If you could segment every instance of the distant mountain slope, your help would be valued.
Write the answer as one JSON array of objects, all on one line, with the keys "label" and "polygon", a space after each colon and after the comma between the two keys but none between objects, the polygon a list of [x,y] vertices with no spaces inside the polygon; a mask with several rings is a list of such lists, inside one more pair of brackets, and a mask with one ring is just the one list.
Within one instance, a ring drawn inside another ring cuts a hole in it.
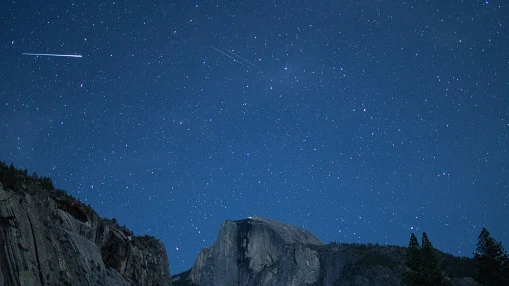
[{"label": "distant mountain slope", "polygon": [[[222,224],[217,240],[211,247],[200,252],[192,269],[181,274],[173,276],[174,285],[329,285],[403,285],[403,276],[407,269],[405,265],[406,247],[354,244],[339,244],[335,243],[324,245],[311,233],[293,226],[266,218],[254,217],[236,221],[227,221]],[[474,263],[472,259],[456,257],[437,251],[437,256],[443,270],[453,285],[477,285],[470,276],[474,274]]]}]

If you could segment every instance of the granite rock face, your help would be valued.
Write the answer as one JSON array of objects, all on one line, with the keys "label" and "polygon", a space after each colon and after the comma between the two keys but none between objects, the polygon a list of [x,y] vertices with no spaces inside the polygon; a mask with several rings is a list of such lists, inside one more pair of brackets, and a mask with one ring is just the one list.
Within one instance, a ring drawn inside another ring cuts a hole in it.
[{"label": "granite rock face", "polygon": [[[408,269],[405,264],[406,254],[406,247],[371,244],[343,244],[333,243],[325,245],[310,232],[267,218],[254,217],[236,221],[227,221],[222,224],[217,240],[211,247],[200,252],[192,269],[174,277],[175,283],[179,285],[306,285],[325,285],[329,286],[344,285],[404,285],[403,278]],[[471,277],[462,277],[471,273],[474,266],[472,259],[460,258],[438,252],[438,259],[443,263],[452,285],[478,285]]]},{"label": "granite rock face", "polygon": [[90,208],[72,198],[42,189],[37,184],[21,183],[14,190],[4,189],[0,183],[0,285],[171,285],[171,281],[166,252],[162,242],[152,237],[136,237],[127,228],[119,226],[115,221],[101,218]]},{"label": "granite rock face", "polygon": [[310,285],[316,283],[319,277],[320,264],[318,252],[311,246],[319,246],[323,243],[311,233],[296,227],[266,218],[258,217],[254,217],[237,221],[227,221],[222,224],[218,238],[211,248],[202,250],[199,254],[189,276],[192,282],[199,285]]}]

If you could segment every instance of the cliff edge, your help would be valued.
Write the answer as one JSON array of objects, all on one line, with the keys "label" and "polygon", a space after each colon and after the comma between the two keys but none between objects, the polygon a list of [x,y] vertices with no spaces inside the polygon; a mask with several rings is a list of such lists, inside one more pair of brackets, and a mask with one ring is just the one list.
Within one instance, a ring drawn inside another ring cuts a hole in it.
[{"label": "cliff edge", "polygon": [[0,285],[171,285],[171,281],[167,255],[163,244],[157,239],[147,236],[137,237],[127,228],[119,226],[115,220],[102,219],[89,207],[60,191],[43,187],[38,181],[25,177],[4,188],[0,182]]}]

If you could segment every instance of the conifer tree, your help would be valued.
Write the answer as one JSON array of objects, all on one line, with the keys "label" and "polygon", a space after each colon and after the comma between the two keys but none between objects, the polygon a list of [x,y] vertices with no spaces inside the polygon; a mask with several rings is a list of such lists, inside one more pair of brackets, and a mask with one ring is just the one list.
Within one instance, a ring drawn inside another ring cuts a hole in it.
[{"label": "conifer tree", "polygon": [[476,251],[474,254],[474,258],[477,264],[476,267],[475,280],[482,285],[509,285],[509,259],[507,254],[504,250],[502,244],[491,237],[489,232],[484,227],[479,236]]},{"label": "conifer tree", "polygon": [[421,270],[421,266],[420,247],[416,236],[411,232],[409,246],[407,250],[406,261],[407,266],[411,269],[405,275],[404,282],[409,285],[422,285],[423,281]]},{"label": "conifer tree", "polygon": [[410,243],[407,252],[407,265],[410,269],[410,271],[406,273],[404,281],[409,285],[450,285],[450,281],[446,280],[439,268],[438,261],[435,255],[435,251],[425,232],[422,235],[422,244],[420,247],[414,234],[412,232],[410,239]]},{"label": "conifer tree", "polygon": [[415,233],[411,233],[409,245],[407,252],[407,266],[413,271],[419,271],[420,260],[419,249],[419,244],[417,240],[417,237],[413,234]]},{"label": "conifer tree", "polygon": [[2,184],[4,185],[4,188],[14,188],[15,182],[16,184],[17,175],[17,171],[13,164],[11,164],[7,170],[5,175],[3,178]]},{"label": "conifer tree", "polygon": [[446,285],[448,284],[439,268],[438,261],[435,255],[435,250],[428,238],[426,233],[423,231],[422,238],[421,254],[422,272],[424,279],[426,285]]}]

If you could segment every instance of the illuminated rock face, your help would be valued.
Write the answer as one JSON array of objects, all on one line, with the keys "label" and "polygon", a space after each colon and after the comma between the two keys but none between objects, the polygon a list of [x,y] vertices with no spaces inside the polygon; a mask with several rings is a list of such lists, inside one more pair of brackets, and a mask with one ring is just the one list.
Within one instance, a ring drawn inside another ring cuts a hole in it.
[{"label": "illuminated rock face", "polygon": [[147,237],[135,237],[126,227],[121,227],[113,220],[102,219],[91,208],[72,198],[41,189],[38,185],[22,183],[13,190],[6,190],[0,184],[0,285],[171,285],[167,256],[163,244],[155,238]]},{"label": "illuminated rock face", "polygon": [[[381,246],[377,244],[343,244],[333,243],[325,245],[311,233],[293,226],[267,218],[257,217],[235,221],[225,221],[222,225],[217,239],[211,247],[200,252],[191,271],[181,276],[177,275],[180,285],[198,285],[202,286],[219,285],[328,285],[404,285],[403,278],[408,269],[405,264],[406,248],[398,246]],[[438,252],[440,260],[452,271],[460,274],[459,268],[473,269],[474,265],[472,259],[460,258]],[[471,277],[449,277],[452,285],[477,285]]]},{"label": "illuminated rock face", "polygon": [[201,285],[302,285],[313,284],[318,281],[320,270],[320,263],[317,248],[322,245],[321,241],[308,231],[280,222],[271,219],[259,217],[253,217],[247,219],[235,221],[227,221],[222,224],[218,238],[211,248],[202,250],[198,256],[190,275],[192,282]]}]

